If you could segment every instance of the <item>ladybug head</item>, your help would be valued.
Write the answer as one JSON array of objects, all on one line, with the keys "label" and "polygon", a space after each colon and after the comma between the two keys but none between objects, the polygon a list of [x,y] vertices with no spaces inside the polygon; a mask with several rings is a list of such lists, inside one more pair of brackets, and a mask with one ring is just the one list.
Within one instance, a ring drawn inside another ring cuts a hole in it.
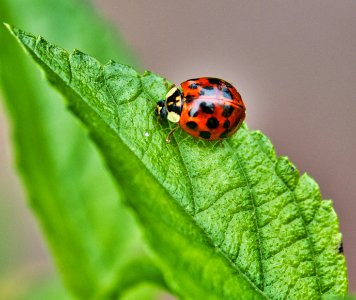
[{"label": "ladybug head", "polygon": [[155,109],[156,114],[159,118],[163,120],[168,119],[170,122],[177,123],[179,122],[183,103],[183,99],[182,94],[178,88],[177,87],[173,87],[167,94],[165,100],[161,100],[157,102],[156,111]]}]

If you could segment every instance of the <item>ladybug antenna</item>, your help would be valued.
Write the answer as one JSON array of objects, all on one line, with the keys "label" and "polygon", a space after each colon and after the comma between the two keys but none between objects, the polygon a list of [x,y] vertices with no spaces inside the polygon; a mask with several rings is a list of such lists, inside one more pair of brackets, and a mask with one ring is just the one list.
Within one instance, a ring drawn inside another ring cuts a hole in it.
[{"label": "ladybug antenna", "polygon": [[176,127],[172,129],[169,133],[166,138],[166,142],[168,145],[171,141],[171,138],[176,130],[177,130],[179,126],[176,126]]}]

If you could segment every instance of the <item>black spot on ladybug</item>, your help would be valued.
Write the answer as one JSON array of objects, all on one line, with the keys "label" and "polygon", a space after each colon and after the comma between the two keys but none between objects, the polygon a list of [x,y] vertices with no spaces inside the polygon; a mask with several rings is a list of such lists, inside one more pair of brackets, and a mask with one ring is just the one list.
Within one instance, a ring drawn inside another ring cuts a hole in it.
[{"label": "black spot on ladybug", "polygon": [[188,86],[190,89],[197,89],[198,87],[199,86],[195,83],[193,83]]},{"label": "black spot on ladybug", "polygon": [[209,83],[213,85],[217,85],[221,84],[221,80],[217,78],[208,78]]},{"label": "black spot on ladybug", "polygon": [[219,122],[215,117],[211,117],[207,120],[206,125],[209,129],[215,129],[219,127]]},{"label": "black spot on ladybug", "polygon": [[198,109],[194,107],[190,109],[189,114],[190,117],[196,117],[198,114]]},{"label": "black spot on ladybug", "polygon": [[189,103],[193,101],[194,99],[193,95],[189,94],[188,93],[185,97],[186,102]]},{"label": "black spot on ladybug", "polygon": [[207,131],[201,131],[200,133],[200,137],[204,138],[205,139],[209,139],[211,135],[211,133]]},{"label": "black spot on ladybug", "polygon": [[203,89],[208,90],[214,90],[214,87],[212,86],[204,86]]},{"label": "black spot on ladybug", "polygon": [[204,90],[201,90],[200,93],[200,95],[205,95],[205,94]]},{"label": "black spot on ladybug", "polygon": [[222,114],[223,116],[227,118],[230,117],[234,109],[234,107],[230,105],[224,105],[224,110]]},{"label": "black spot on ladybug", "polygon": [[228,137],[228,135],[229,131],[227,130],[223,132],[220,136],[220,138],[224,139]]},{"label": "black spot on ladybug", "polygon": [[231,100],[233,99],[233,97],[231,93],[228,88],[224,87],[222,90],[223,94],[224,97]]},{"label": "black spot on ladybug", "polygon": [[231,121],[227,120],[223,123],[223,128],[229,128],[230,126],[230,122]]},{"label": "black spot on ladybug", "polygon": [[198,125],[197,123],[193,121],[190,121],[186,123],[186,126],[191,129],[196,129]]},{"label": "black spot on ladybug", "polygon": [[210,114],[212,114],[214,111],[215,107],[213,103],[201,102],[200,105],[201,110],[205,113]]},{"label": "black spot on ladybug", "polygon": [[342,254],[344,252],[343,247],[343,243],[342,241],[338,247],[338,253]]}]

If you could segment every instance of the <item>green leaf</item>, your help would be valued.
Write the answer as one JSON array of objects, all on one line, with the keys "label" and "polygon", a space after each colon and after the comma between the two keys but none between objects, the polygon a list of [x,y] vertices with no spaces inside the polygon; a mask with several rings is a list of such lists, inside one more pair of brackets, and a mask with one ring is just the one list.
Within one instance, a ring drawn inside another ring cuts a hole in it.
[{"label": "green leaf", "polygon": [[[87,299],[93,295],[108,292],[122,293],[122,290],[111,290],[113,284],[117,282],[121,267],[126,268],[129,259],[140,255],[143,251],[141,245],[142,241],[132,218],[118,201],[120,196],[97,151],[78,122],[63,106],[60,100],[61,96],[51,88],[41,84],[42,78],[34,68],[34,63],[30,62],[4,27],[0,26],[1,42],[0,52],[1,64],[0,82],[3,97],[12,121],[13,137],[17,163],[27,189],[30,205],[37,217],[51,249],[54,259],[67,286],[76,297]],[[20,0],[0,1],[0,19],[15,22],[31,28],[44,31],[68,47],[79,45],[104,60],[114,56],[124,62],[132,62],[124,43],[117,38],[108,25],[101,21],[91,7],[81,1],[65,0],[54,1],[42,0],[34,0],[27,4]],[[141,274],[136,279],[141,281],[145,277]]]},{"label": "green leaf", "polygon": [[[169,290],[164,281],[161,273],[152,262],[148,258],[144,257],[138,257],[140,258],[133,259],[120,268],[120,272],[115,280],[112,284],[107,290],[96,295],[94,299],[124,299],[132,297],[137,292],[135,291],[141,289],[137,286],[143,283],[144,284],[149,284],[151,287],[155,285],[155,289],[150,288],[152,295],[152,299],[157,293],[157,287],[167,290]],[[149,298],[146,294],[145,299]],[[137,293],[140,294],[139,291]]]},{"label": "green leaf", "polygon": [[170,145],[165,143],[168,126],[159,124],[153,112],[155,102],[163,97],[172,84],[163,78],[149,72],[140,74],[130,67],[111,61],[103,66],[95,59],[77,50],[70,54],[40,37],[35,37],[20,30],[9,28],[45,72],[50,82],[67,97],[70,108],[83,122],[106,159],[107,164],[124,192],[126,203],[133,208],[145,232],[145,236],[155,254],[156,261],[164,271],[168,284],[184,298],[193,299],[261,299],[317,299],[327,295],[343,295],[348,291],[344,256],[337,251],[341,241],[336,215],[329,200],[322,200],[317,184],[307,175],[300,176],[296,168],[284,157],[276,157],[272,144],[260,131],[250,131],[245,124],[234,137],[225,141],[221,147],[218,143],[196,140],[180,130]]}]

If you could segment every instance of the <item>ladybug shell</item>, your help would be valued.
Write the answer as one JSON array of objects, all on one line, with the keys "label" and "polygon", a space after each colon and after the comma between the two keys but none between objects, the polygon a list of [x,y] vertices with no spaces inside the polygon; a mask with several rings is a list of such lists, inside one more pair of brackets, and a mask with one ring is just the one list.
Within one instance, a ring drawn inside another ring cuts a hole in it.
[{"label": "ladybug shell", "polygon": [[179,124],[181,128],[189,134],[195,137],[202,138],[206,140],[221,140],[231,136],[238,130],[245,118],[245,106],[241,97],[237,90],[229,83],[221,79],[215,78],[202,77],[202,78],[191,79],[181,83],[183,94],[183,105]]}]

